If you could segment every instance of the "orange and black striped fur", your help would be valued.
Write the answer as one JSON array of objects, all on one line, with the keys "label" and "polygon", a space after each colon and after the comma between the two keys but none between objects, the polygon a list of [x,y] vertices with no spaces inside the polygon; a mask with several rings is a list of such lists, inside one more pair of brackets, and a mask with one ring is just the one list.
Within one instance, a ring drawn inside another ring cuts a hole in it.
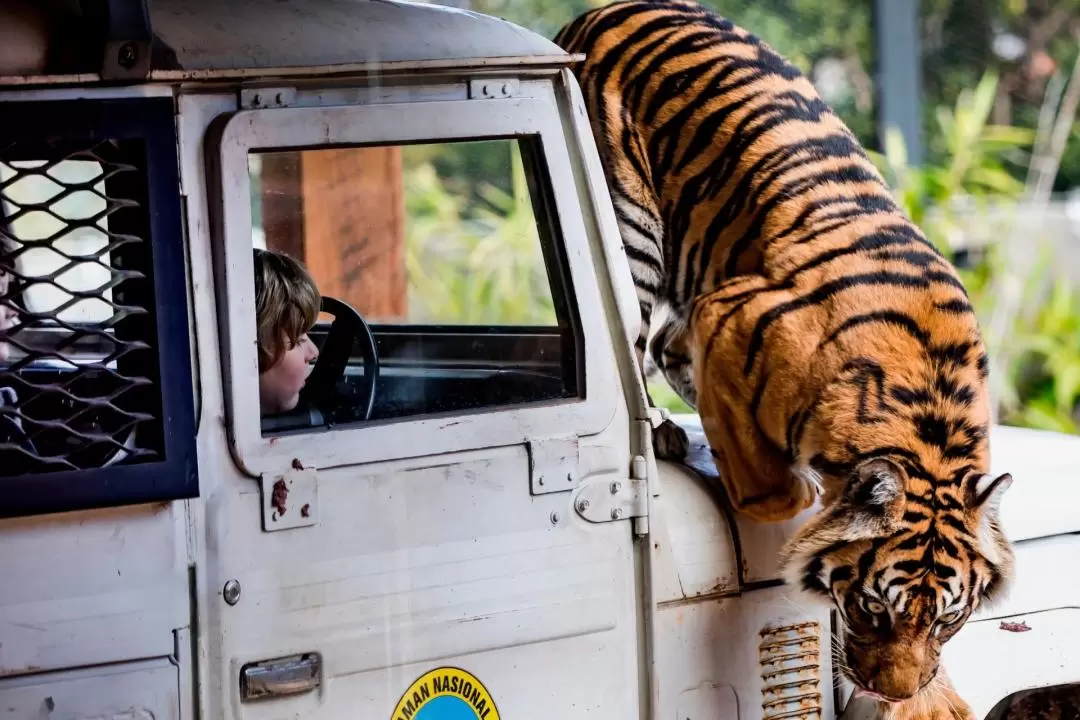
[{"label": "orange and black striped fur", "polygon": [[[765,522],[792,518],[822,496],[822,510],[805,524],[784,550],[788,581],[835,605],[845,626],[845,670],[858,687],[897,700],[934,687],[940,647],[1011,574],[1012,551],[998,524],[998,505],[1012,478],[989,476],[987,361],[975,316],[954,269],[903,213],[855,138],[799,71],[750,33],[693,2],[636,0],[589,11],[562,29],[554,40],[569,52],[587,55],[575,69],[600,151],[640,302],[643,327],[637,346],[643,373],[647,354],[682,398],[697,408],[729,498],[736,509]],[[685,450],[685,435],[669,424],[657,432],[658,454],[674,458]]]}]

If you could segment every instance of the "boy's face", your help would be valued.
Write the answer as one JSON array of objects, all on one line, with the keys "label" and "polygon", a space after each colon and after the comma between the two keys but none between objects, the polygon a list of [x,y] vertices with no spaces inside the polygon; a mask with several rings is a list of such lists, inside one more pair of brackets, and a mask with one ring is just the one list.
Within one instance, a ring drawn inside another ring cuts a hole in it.
[{"label": "boy's face", "polygon": [[311,369],[311,364],[318,356],[318,349],[305,333],[294,346],[288,348],[276,364],[259,375],[261,414],[265,415],[286,412],[295,408],[299,400],[299,394]]},{"label": "boy's face", "polygon": [[0,362],[6,361],[10,354],[10,346],[6,341],[8,330],[16,324],[18,314],[14,306],[14,299],[7,297],[11,277],[0,269]]}]

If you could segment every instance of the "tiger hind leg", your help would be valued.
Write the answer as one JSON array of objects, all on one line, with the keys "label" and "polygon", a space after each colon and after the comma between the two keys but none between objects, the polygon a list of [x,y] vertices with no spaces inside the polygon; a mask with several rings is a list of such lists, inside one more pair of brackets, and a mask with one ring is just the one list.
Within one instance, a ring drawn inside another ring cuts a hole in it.
[{"label": "tiger hind leg", "polygon": [[[687,342],[689,337],[684,324],[678,320],[676,314],[669,314],[662,322],[649,348],[650,358],[666,382],[685,403],[692,408],[696,408],[697,397]],[[654,430],[654,448],[658,458],[680,462],[687,456],[689,449],[689,440],[685,430],[669,417]]]}]

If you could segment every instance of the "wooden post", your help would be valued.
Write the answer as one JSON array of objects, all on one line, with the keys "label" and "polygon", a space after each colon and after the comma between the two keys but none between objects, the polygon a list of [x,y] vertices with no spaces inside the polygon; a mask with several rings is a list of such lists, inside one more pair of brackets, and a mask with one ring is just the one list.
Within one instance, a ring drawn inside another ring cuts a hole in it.
[{"label": "wooden post", "polygon": [[396,146],[308,151],[303,154],[302,173],[305,259],[324,294],[335,296],[356,308],[367,319],[404,321],[407,316],[407,288],[404,249],[404,208],[401,151]]},{"label": "wooden post", "polygon": [[296,153],[270,153],[263,156],[263,223],[268,248],[283,251],[303,260],[323,293],[347,302],[370,321],[403,321],[408,317],[405,257],[405,232],[401,150],[395,146],[301,151]]}]

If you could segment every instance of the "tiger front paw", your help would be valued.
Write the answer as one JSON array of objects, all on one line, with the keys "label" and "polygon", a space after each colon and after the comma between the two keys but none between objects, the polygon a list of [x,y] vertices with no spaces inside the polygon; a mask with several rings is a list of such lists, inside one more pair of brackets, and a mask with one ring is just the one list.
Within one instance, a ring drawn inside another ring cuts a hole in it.
[{"label": "tiger front paw", "polygon": [[689,451],[689,441],[686,431],[672,420],[667,419],[654,429],[653,436],[655,456],[659,459],[673,461],[682,461],[687,455]]}]

